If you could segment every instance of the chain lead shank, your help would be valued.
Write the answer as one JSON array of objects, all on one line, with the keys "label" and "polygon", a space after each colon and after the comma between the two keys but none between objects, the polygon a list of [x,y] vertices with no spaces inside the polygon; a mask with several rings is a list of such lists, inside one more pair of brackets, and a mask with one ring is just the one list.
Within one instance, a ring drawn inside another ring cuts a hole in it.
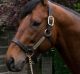
[{"label": "chain lead shank", "polygon": [[33,74],[33,71],[32,60],[30,55],[28,55],[29,61],[30,68],[31,74]]}]

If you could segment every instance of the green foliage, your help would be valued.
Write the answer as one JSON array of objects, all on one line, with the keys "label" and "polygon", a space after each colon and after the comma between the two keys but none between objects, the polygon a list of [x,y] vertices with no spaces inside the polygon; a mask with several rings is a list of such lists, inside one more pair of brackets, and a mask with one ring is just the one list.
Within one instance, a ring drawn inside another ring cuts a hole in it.
[{"label": "green foliage", "polygon": [[79,12],[80,12],[80,3],[77,3],[73,4],[75,10]]},{"label": "green foliage", "polygon": [[[43,54],[45,58],[46,57],[49,56],[47,57],[52,57],[52,62],[53,72],[55,70],[55,74],[72,74],[65,63],[61,56],[56,49],[51,49],[51,50],[46,53],[48,54]],[[54,72],[52,73],[53,74],[54,74]]]},{"label": "green foliage", "polygon": [[61,56],[55,48],[54,55],[54,64],[55,70],[55,74],[71,74],[71,73],[64,61]]}]

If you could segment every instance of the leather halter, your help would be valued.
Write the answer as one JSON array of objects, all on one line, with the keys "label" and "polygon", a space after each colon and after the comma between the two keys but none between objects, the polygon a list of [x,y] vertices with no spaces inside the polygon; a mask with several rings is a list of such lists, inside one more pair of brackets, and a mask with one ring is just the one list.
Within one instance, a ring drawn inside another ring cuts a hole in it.
[{"label": "leather halter", "polygon": [[54,18],[51,13],[51,8],[49,6],[48,11],[49,15],[48,18],[48,22],[46,30],[44,32],[44,36],[42,36],[38,42],[33,46],[24,45],[24,44],[20,42],[17,38],[13,38],[12,42],[13,42],[22,49],[25,53],[34,52],[41,44],[45,39],[45,38],[49,38],[48,39],[50,42],[52,46],[51,36],[51,32],[52,28],[54,25]]}]

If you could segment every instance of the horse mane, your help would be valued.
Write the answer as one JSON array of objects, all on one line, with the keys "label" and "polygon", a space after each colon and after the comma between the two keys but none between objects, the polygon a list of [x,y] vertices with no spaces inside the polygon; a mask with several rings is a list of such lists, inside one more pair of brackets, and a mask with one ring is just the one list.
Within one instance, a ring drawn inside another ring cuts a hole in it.
[{"label": "horse mane", "polygon": [[80,14],[77,12],[69,8],[62,5],[60,5],[60,6],[69,11],[73,13],[78,16],[80,16]]},{"label": "horse mane", "polygon": [[39,3],[42,1],[38,0],[30,0],[29,2],[24,5],[21,9],[20,13],[20,17],[23,18],[28,14],[30,14],[32,11],[38,4]]},{"label": "horse mane", "polygon": [[80,14],[72,9],[69,8],[65,6],[55,2],[50,1],[50,2],[55,4],[71,12],[78,16],[80,16]]}]

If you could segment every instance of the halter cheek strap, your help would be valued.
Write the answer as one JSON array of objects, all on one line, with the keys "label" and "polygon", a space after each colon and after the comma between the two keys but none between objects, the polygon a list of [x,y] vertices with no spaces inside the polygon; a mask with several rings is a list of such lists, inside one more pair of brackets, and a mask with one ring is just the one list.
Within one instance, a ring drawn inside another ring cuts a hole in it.
[{"label": "halter cheek strap", "polygon": [[52,28],[54,25],[54,17],[53,16],[49,16],[48,19],[48,26],[46,30],[44,32],[44,36],[40,38],[40,39],[33,47],[34,50],[37,49],[46,38],[48,39],[52,47],[53,43],[51,39],[51,34],[52,36],[51,32]]}]

